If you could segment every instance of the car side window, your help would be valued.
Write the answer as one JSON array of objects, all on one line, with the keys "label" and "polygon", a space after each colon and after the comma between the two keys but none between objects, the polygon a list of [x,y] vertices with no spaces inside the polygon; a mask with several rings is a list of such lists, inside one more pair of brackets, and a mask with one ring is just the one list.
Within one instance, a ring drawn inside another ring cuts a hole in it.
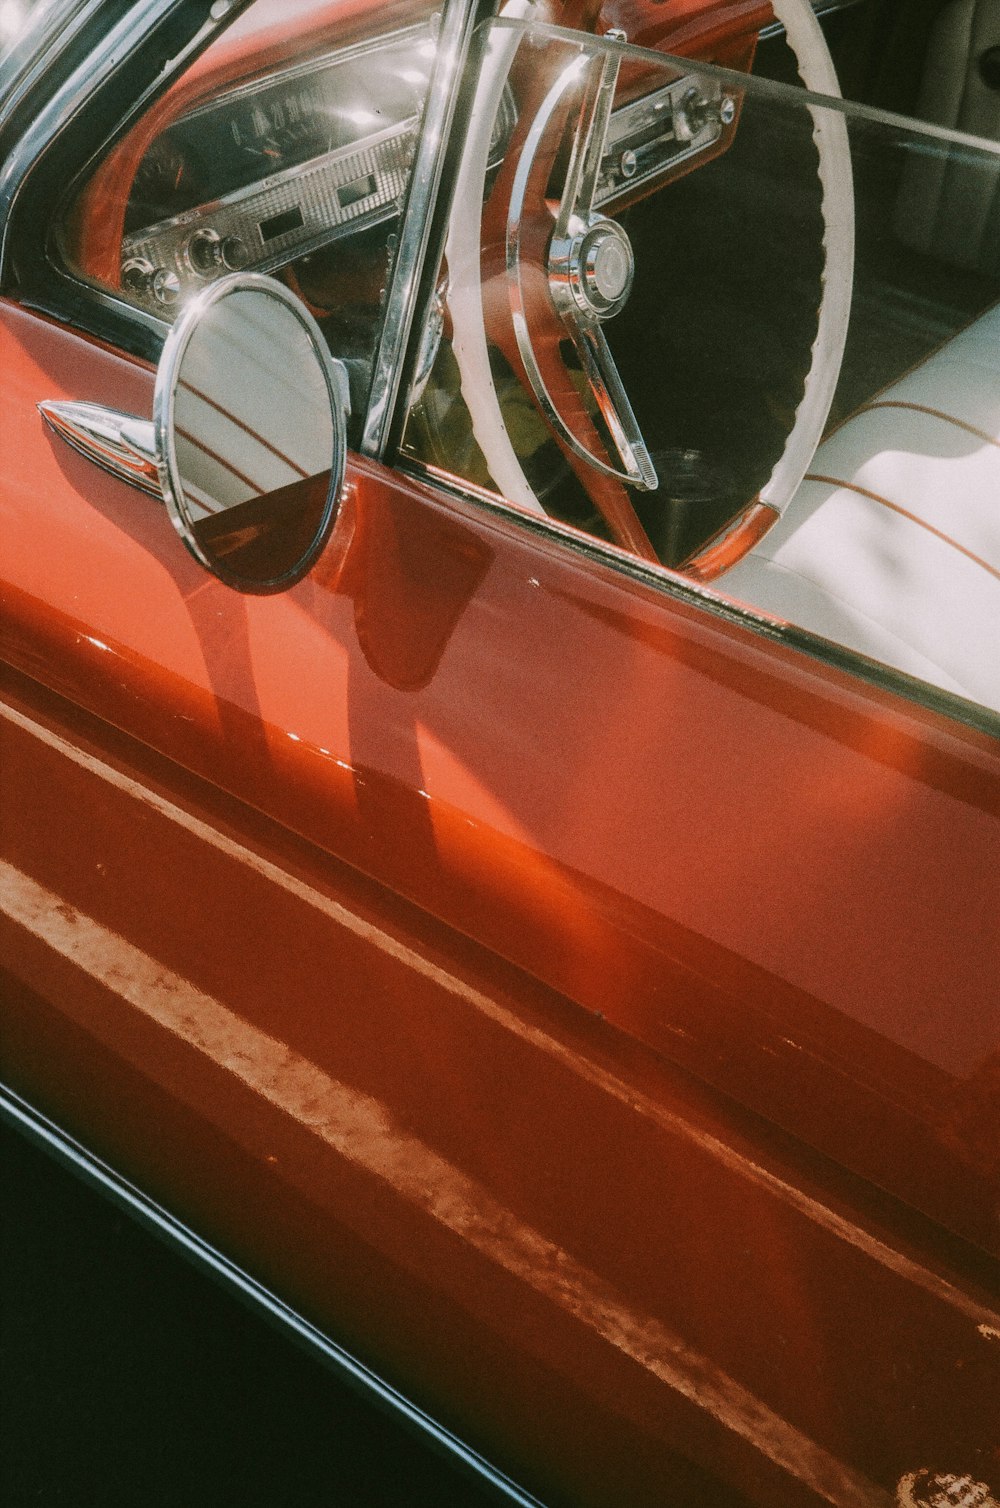
[{"label": "car side window", "polygon": [[[1000,712],[1000,658],[993,652],[1000,618],[1000,219],[1000,114],[993,89],[955,125],[952,97],[970,98],[970,64],[939,89],[932,69],[913,86],[923,121],[838,99],[835,70],[810,11],[793,4],[780,7],[809,90],[606,38],[592,39],[503,17],[493,26],[461,167],[424,362],[411,396],[403,449],[410,465],[662,568],[780,625],[792,625],[806,647],[833,644],[914,681],[894,683],[916,694],[933,687]],[[937,29],[960,24],[945,6]]]},{"label": "car side window", "polygon": [[361,422],[403,202],[436,47],[429,4],[407,0],[381,7],[360,33],[357,14],[324,4],[277,5],[271,0],[256,0],[109,151],[74,194],[59,223],[57,254],[77,274],[169,325],[193,297],[233,270],[272,273],[304,301],[349,376],[355,430]]}]

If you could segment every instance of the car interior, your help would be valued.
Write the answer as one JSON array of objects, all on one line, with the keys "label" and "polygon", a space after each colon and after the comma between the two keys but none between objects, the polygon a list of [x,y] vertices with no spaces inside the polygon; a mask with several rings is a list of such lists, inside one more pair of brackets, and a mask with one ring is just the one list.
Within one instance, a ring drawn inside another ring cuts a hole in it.
[{"label": "car interior", "polygon": [[[828,75],[805,67],[787,15],[808,7],[709,4],[672,31],[649,4],[630,7],[631,33],[593,44],[536,19],[512,0],[488,45],[443,252],[427,294],[420,348],[412,365],[399,464],[465,495],[516,507],[680,573],[739,603],[984,706],[1000,710],[1000,659],[991,652],[1000,597],[1000,354],[1000,4],[993,0],[856,0],[813,3],[847,107],[825,106],[800,88]],[[289,11],[261,0],[118,141],[66,202],[54,255],[167,325],[191,294],[234,269],[274,273],[303,299],[350,378],[349,442],[357,446],[436,40],[429,8],[399,1],[377,9],[302,2]],[[659,50],[652,53],[609,59],[618,41]]]}]

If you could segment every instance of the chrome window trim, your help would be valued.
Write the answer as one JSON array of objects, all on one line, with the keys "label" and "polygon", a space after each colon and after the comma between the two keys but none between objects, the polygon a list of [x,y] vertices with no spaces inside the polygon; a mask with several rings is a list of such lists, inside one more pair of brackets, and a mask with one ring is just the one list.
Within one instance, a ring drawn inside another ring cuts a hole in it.
[{"label": "chrome window trim", "polygon": [[220,1251],[84,1147],[4,1083],[0,1082],[0,1119],[35,1143],[146,1227],[219,1280],[304,1346],[346,1384],[388,1413],[433,1448],[474,1476],[478,1486],[492,1488],[498,1502],[522,1508],[544,1508],[543,1504],[379,1376]]},{"label": "chrome window trim", "polygon": [[387,294],[383,321],[374,362],[360,453],[383,460],[399,398],[403,365],[416,314],[438,192],[472,36],[481,14],[479,0],[445,0],[436,54],[428,88],[427,100],[401,223],[399,242]]},{"label": "chrome window trim", "polygon": [[458,480],[433,464],[403,453],[396,459],[396,469],[419,484],[490,517],[580,554],[593,564],[647,586],[658,594],[750,633],[754,640],[767,640],[846,674],[859,697],[869,686],[900,699],[900,715],[916,707],[995,739],[1000,739],[1000,714],[970,699],[931,684],[788,621],[769,616],[757,607],[726,596],[711,586],[684,576],[680,570],[642,560],[622,547],[587,534],[555,518],[523,510],[489,489]]},{"label": "chrome window trim", "polygon": [[0,131],[4,128],[16,110],[43,76],[57,64],[59,58],[101,10],[102,0],[78,0],[74,7],[73,0],[53,0],[47,10],[32,18],[32,23],[0,62]]},{"label": "chrome window trim", "polygon": [[[185,0],[137,0],[127,14],[101,35],[94,48],[61,85],[24,132],[0,170],[0,284],[4,279],[9,258],[9,227],[16,202],[34,165],[72,124],[81,106],[114,76],[156,24],[183,7]],[[170,68],[133,103],[132,113],[140,112],[151,95],[160,92],[193,53],[197,51],[226,23],[247,7],[252,0],[216,0],[202,25],[172,59]],[[100,13],[101,6],[98,0],[81,20],[79,32]],[[119,307],[131,310],[133,306],[117,299],[112,301]]]}]

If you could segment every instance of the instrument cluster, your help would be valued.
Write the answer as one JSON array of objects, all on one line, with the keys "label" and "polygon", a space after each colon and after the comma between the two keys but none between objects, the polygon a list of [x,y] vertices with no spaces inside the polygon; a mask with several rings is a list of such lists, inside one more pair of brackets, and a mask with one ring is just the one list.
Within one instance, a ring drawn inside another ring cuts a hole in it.
[{"label": "instrument cluster", "polygon": [[[239,85],[174,122],[150,145],[135,174],[125,215],[119,282],[130,297],[168,320],[183,299],[228,270],[273,271],[348,235],[355,236],[394,217],[401,208],[436,46],[429,24],[422,23]],[[705,98],[684,79],[616,108],[597,185],[597,206],[607,208],[714,143],[729,123],[719,98]],[[490,166],[500,163],[518,113],[508,85],[494,134]]]},{"label": "instrument cluster", "polygon": [[121,258],[121,284],[130,296],[168,319],[180,300],[225,271],[247,268],[269,272],[342,236],[379,224],[399,212],[436,45],[426,23],[242,85],[174,122],[151,145],[137,170],[127,208]]}]

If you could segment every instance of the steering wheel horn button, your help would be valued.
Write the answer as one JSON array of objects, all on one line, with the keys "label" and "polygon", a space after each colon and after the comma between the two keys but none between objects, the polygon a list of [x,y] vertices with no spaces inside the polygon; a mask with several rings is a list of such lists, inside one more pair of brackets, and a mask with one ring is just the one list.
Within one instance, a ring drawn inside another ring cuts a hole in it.
[{"label": "steering wheel horn button", "polygon": [[605,320],[620,312],[628,300],[634,277],[634,257],[628,235],[617,222],[595,216],[584,230],[578,226],[568,239],[553,236],[549,257],[549,281],[554,303],[572,318],[581,314],[592,320]]},{"label": "steering wheel horn button", "polygon": [[588,232],[581,245],[583,282],[589,300],[599,316],[608,317],[622,307],[630,291],[634,275],[634,259],[627,235],[613,221]]}]

